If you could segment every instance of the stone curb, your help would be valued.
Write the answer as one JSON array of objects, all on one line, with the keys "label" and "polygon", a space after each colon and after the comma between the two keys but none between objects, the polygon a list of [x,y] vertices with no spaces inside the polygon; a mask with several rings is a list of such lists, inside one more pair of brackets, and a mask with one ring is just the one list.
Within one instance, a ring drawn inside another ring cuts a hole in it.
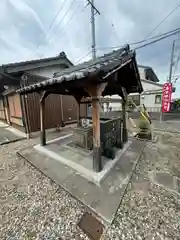
[{"label": "stone curb", "polygon": [[25,138],[27,137],[23,137],[18,139],[17,139],[4,142],[0,143],[0,146],[7,145],[8,144],[13,143],[27,139]]}]

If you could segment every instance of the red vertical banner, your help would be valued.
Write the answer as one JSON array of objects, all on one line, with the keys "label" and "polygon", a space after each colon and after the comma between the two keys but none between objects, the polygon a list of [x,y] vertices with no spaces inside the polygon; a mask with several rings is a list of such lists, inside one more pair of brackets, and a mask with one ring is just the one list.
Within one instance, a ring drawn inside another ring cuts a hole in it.
[{"label": "red vertical banner", "polygon": [[163,86],[162,102],[162,112],[169,112],[170,110],[171,105],[172,89],[172,83],[165,83]]}]

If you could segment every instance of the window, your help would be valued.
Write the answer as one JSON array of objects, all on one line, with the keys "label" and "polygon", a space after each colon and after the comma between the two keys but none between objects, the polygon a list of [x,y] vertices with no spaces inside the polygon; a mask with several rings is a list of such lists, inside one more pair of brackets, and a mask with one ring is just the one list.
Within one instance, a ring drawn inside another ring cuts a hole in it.
[{"label": "window", "polygon": [[155,103],[157,104],[161,104],[161,95],[156,95],[155,98]]}]

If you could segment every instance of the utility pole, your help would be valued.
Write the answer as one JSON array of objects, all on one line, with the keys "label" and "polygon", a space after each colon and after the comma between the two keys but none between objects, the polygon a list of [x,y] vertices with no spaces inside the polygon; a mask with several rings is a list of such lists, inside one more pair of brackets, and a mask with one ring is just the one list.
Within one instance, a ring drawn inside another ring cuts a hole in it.
[{"label": "utility pole", "polygon": [[92,59],[95,60],[96,58],[96,43],[95,28],[95,15],[96,13],[100,15],[100,13],[94,5],[94,0],[86,0],[89,2],[87,3],[91,5],[91,23],[92,39]]},{"label": "utility pole", "polygon": [[[170,63],[169,78],[167,80],[170,84],[172,81],[172,71],[174,63],[174,58],[175,44],[175,40],[173,40],[172,48],[171,55]],[[161,106],[160,117],[160,121],[161,123],[164,118],[164,114],[162,110],[162,106]],[[162,99],[161,101],[161,105],[162,105]]]},{"label": "utility pole", "polygon": [[172,78],[172,70],[174,63],[174,58],[175,44],[175,39],[173,42],[171,56],[170,66],[169,77],[168,81],[171,82]]}]

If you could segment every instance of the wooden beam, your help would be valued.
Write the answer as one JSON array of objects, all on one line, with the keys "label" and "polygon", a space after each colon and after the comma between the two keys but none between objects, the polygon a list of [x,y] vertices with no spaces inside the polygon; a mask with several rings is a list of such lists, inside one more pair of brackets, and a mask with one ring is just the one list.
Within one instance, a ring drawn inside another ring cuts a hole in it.
[{"label": "wooden beam", "polygon": [[42,146],[46,145],[46,138],[45,123],[45,99],[49,94],[48,92],[44,91],[45,92],[41,92],[40,95],[40,143]]},{"label": "wooden beam", "polygon": [[44,116],[45,114],[44,115],[45,107],[45,103],[44,101],[40,101],[40,136],[41,140],[40,142],[42,146],[46,145],[46,135],[44,122],[45,120]]},{"label": "wooden beam", "polygon": [[86,90],[88,93],[92,98],[92,114],[93,132],[93,170],[97,172],[99,172],[102,170],[101,153],[101,149],[100,130],[100,118],[99,103],[99,99],[102,94],[103,91],[106,86],[107,83],[105,84],[91,85],[86,88]]},{"label": "wooden beam", "polygon": [[27,139],[31,138],[30,137],[30,122],[28,116],[27,107],[27,103],[26,99],[27,95],[19,95],[21,104],[22,112],[23,125],[24,125],[26,133]]},{"label": "wooden beam", "polygon": [[[108,102],[111,103],[109,102],[114,103],[121,103],[121,99],[119,98],[109,98],[103,97],[99,99],[100,103],[106,103]],[[87,99],[80,101],[80,104],[88,104],[92,103],[92,98],[88,98],[90,99]],[[122,96],[120,95],[119,95],[120,97]]]},{"label": "wooden beam", "polygon": [[5,107],[5,103],[4,96],[2,98],[3,105],[4,115],[4,119],[6,123],[7,121],[7,119]]},{"label": "wooden beam", "polygon": [[45,91],[44,91],[40,94],[41,98],[40,96],[40,102],[44,101],[45,99],[49,94],[49,92]]},{"label": "wooden beam", "polygon": [[123,125],[122,129],[123,133],[122,131],[123,144],[124,143],[128,141],[128,135],[126,123],[126,112],[127,98],[127,94],[125,88],[122,87],[123,96],[122,103],[122,121]]},{"label": "wooden beam", "polygon": [[89,100],[90,101],[83,101],[79,103],[81,104],[91,104],[93,102]]},{"label": "wooden beam", "polygon": [[4,96],[5,109],[7,124],[10,125],[11,125],[10,116],[10,111],[9,107],[8,96]]},{"label": "wooden beam", "polygon": [[64,127],[64,118],[63,105],[63,97],[64,96],[60,95],[60,100],[61,114],[61,127]]}]

